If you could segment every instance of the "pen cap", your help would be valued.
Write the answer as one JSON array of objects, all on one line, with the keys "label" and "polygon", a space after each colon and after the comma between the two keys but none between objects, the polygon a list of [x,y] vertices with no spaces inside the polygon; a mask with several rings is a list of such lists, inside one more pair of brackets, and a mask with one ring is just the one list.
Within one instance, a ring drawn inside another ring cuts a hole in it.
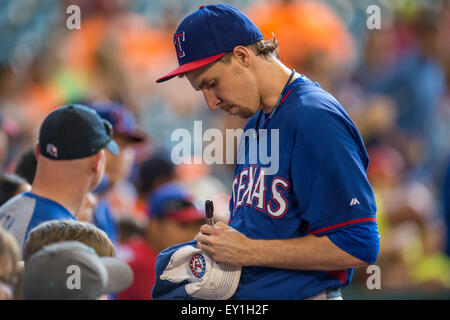
[{"label": "pen cap", "polygon": [[205,213],[207,218],[213,218],[213,210],[214,212],[213,202],[210,200],[206,200],[205,203]]}]

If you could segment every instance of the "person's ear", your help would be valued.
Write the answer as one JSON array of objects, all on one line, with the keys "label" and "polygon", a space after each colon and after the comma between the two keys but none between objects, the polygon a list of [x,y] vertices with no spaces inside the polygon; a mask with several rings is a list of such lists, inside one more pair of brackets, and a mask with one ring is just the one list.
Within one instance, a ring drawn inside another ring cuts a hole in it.
[{"label": "person's ear", "polygon": [[101,167],[105,165],[106,159],[105,151],[106,150],[102,149],[93,157],[92,170],[96,173],[104,169]]},{"label": "person's ear", "polygon": [[250,64],[251,60],[251,56],[250,51],[247,47],[243,46],[236,46],[233,50],[233,54],[237,60],[239,64],[240,64],[243,66],[248,68]]},{"label": "person's ear", "polygon": [[40,154],[40,152],[39,143],[36,143],[34,149],[35,157],[37,160]]}]

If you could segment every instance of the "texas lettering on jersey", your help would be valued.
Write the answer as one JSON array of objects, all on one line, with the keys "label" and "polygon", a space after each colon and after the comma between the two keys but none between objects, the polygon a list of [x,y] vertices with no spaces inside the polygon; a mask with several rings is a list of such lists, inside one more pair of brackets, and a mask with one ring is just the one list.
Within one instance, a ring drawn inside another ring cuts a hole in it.
[{"label": "texas lettering on jersey", "polygon": [[[274,177],[270,179],[270,186],[267,186],[267,177],[265,168],[262,168],[256,165],[251,165],[239,171],[241,172],[234,178],[232,187],[233,197],[233,212],[240,207],[244,205],[260,211],[268,213],[272,218],[280,218],[288,211],[288,203],[283,194],[291,187],[288,181],[282,177]],[[268,199],[266,199],[266,190],[268,195]]]}]

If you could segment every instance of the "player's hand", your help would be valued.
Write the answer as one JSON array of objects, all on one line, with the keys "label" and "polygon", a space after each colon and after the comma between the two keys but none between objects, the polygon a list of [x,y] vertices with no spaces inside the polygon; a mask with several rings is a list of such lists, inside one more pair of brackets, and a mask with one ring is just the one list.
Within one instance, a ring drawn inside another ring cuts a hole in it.
[{"label": "player's hand", "polygon": [[229,226],[221,222],[217,222],[214,226],[204,225],[200,228],[200,232],[196,235],[197,247],[206,252],[214,261],[231,265],[251,265],[251,257],[252,253],[251,246],[252,240]]}]

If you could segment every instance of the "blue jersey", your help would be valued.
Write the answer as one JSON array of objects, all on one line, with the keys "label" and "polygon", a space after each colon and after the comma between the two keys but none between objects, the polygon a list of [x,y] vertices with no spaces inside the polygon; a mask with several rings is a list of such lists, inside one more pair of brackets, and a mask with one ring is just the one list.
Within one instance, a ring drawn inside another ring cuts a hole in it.
[{"label": "blue jersey", "polygon": [[[260,132],[258,139],[251,135],[241,138],[240,149],[233,182],[229,225],[252,239],[287,239],[311,235],[322,236],[343,228],[369,223],[376,224],[376,205],[374,195],[366,175],[369,159],[361,137],[356,127],[344,109],[333,96],[302,75],[287,87],[278,109],[270,121],[265,121],[266,116],[260,117],[258,128],[267,128],[267,132]],[[352,269],[331,272],[288,270],[263,267],[243,267],[239,286],[232,299],[301,299],[310,297],[324,290],[346,286],[351,279]],[[245,131],[256,128],[257,114],[246,124]],[[260,155],[261,146],[267,144],[266,157],[263,162]]]},{"label": "blue jersey", "polygon": [[96,206],[94,215],[93,222],[97,227],[104,231],[115,246],[117,245],[118,240],[118,228],[117,223],[112,212],[110,204],[108,198],[101,198],[98,202],[97,206]]},{"label": "blue jersey", "polygon": [[29,233],[33,228],[44,222],[51,220],[61,220],[65,219],[76,220],[76,218],[64,207],[60,204],[50,199],[39,196],[29,192],[24,192],[11,199],[0,207],[0,226],[9,231],[13,234],[22,250]]}]

